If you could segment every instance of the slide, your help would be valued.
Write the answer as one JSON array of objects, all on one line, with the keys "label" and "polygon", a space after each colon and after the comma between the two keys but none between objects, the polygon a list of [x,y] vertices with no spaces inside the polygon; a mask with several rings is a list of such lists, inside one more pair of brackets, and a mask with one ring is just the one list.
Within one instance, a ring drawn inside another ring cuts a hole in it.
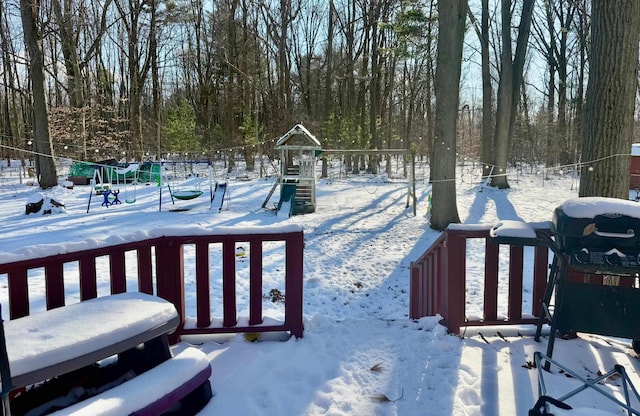
[{"label": "slide", "polygon": [[295,204],[296,184],[290,183],[286,183],[282,185],[280,200],[277,207],[277,217],[287,218],[293,215]]},{"label": "slide", "polygon": [[212,194],[211,207],[212,209],[217,208],[218,212],[222,210],[225,195],[227,186],[227,183],[216,183],[215,189],[213,195]]}]

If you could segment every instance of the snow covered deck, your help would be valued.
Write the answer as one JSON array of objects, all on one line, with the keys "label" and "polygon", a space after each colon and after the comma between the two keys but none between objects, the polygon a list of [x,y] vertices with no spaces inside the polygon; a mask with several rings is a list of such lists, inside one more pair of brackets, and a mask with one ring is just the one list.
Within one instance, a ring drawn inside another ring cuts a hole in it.
[{"label": "snow covered deck", "polygon": [[[510,329],[483,328],[477,327],[462,340],[459,377],[455,385],[455,397],[461,407],[467,409],[469,415],[526,415],[539,398],[538,383],[538,370],[534,365],[533,355],[537,351],[544,353],[547,346],[547,338],[543,337],[540,342],[534,342],[532,332],[520,331],[514,327]],[[631,348],[630,340],[613,338],[580,333],[578,338],[567,340],[557,339],[553,359],[585,378],[594,379],[609,371],[616,365],[622,364],[636,389],[640,387],[640,362],[637,355]],[[586,389],[565,402],[574,409],[566,413],[552,406],[552,413],[558,415],[614,415],[627,414],[623,408],[592,389]],[[582,385],[581,381],[552,365],[551,372],[543,374],[548,396],[559,398]],[[620,377],[610,377],[601,382],[598,386],[623,401],[623,387]],[[631,405],[640,410],[638,401],[633,399]]]}]

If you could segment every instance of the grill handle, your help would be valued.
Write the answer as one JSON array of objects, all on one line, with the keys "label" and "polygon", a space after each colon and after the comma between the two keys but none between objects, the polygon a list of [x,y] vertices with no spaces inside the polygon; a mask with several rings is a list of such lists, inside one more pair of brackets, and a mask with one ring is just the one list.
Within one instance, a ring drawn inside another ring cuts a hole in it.
[{"label": "grill handle", "polygon": [[635,237],[635,233],[633,229],[628,229],[626,233],[625,233],[603,232],[596,229],[595,228],[594,232],[597,236],[613,238],[633,238]]}]

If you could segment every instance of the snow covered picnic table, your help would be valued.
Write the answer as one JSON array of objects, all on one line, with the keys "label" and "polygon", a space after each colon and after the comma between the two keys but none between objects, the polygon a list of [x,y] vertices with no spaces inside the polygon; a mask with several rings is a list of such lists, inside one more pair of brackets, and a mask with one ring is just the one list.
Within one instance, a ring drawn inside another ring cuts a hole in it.
[{"label": "snow covered picnic table", "polygon": [[[67,407],[57,411],[55,415],[130,415],[156,415],[180,403],[191,408],[184,414],[191,414],[208,402],[211,395],[209,380],[211,369],[206,356],[195,348],[187,348],[174,356],[169,346],[168,335],[179,326],[179,316],[173,304],[161,298],[136,292],[101,297],[12,320],[4,324],[8,360],[11,373],[11,387],[15,390],[59,377],[74,371],[89,367],[110,357],[118,357],[117,362],[136,374],[101,392],[83,399],[67,401],[62,397],[53,401],[63,401]],[[37,412],[53,405],[49,402],[39,406]],[[190,403],[182,403],[182,398],[191,397]]]},{"label": "snow covered picnic table", "polygon": [[168,343],[162,339],[175,330],[179,322],[179,316],[174,306],[168,301],[141,293],[124,293],[94,299],[5,322],[5,329],[8,359],[10,364],[12,384],[14,388],[26,386],[90,365],[100,360],[133,348],[140,344],[156,340],[165,342],[167,346],[167,359],[169,356]]}]

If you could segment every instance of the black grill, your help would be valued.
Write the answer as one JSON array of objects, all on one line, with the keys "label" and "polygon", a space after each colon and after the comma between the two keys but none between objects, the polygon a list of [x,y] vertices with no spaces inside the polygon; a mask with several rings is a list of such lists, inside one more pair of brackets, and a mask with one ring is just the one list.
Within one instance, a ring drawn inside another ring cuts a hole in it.
[{"label": "black grill", "polygon": [[555,237],[558,248],[569,257],[569,262],[573,267],[605,273],[609,272],[629,274],[637,272],[640,265],[640,203],[618,199],[593,197],[569,200],[555,209],[552,221],[552,231]]}]

